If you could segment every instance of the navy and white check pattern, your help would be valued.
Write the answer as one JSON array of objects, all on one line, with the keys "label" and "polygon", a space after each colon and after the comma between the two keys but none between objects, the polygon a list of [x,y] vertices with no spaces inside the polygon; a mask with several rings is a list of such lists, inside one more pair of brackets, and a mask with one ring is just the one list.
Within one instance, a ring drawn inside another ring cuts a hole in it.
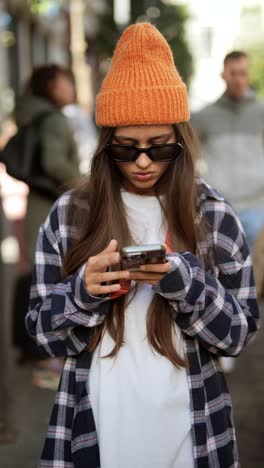
[{"label": "navy and white check pattern", "polygon": [[[219,365],[219,356],[237,356],[259,327],[259,316],[251,260],[241,225],[231,206],[215,191],[201,179],[197,178],[199,196],[197,202],[200,212],[207,224],[207,239],[198,244],[196,256],[188,252],[168,254],[173,265],[171,270],[154,289],[157,293],[168,299],[168,309],[183,332],[185,349],[189,361],[188,384],[190,388],[192,432],[195,464],[195,468],[238,468],[239,466],[231,403],[224,376]],[[36,252],[36,259],[31,292],[30,309],[26,318],[27,330],[36,340],[41,350],[50,356],[66,356],[65,364],[52,413],[46,440],[39,468],[100,468],[99,450],[87,384],[92,355],[85,350],[95,326],[101,323],[107,314],[110,302],[107,298],[100,299],[92,297],[86,291],[83,278],[84,266],[66,280],[61,273],[62,258],[76,235],[76,228],[67,224],[67,208],[71,193],[66,193],[55,203],[47,220],[40,230]],[[204,261],[210,259],[209,264]]]}]

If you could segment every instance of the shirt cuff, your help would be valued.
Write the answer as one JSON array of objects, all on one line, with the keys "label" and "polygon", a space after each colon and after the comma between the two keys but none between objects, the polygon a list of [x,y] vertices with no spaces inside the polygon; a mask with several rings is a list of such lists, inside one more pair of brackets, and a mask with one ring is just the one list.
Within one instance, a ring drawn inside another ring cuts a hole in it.
[{"label": "shirt cuff", "polygon": [[169,300],[175,300],[179,301],[184,300],[190,289],[192,280],[192,274],[190,265],[188,259],[188,255],[193,255],[187,252],[182,254],[175,253],[166,255],[168,260],[172,265],[170,270],[153,289],[159,294]]},{"label": "shirt cuff", "polygon": [[90,309],[98,306],[102,303],[110,299],[110,295],[104,296],[100,296],[96,297],[89,294],[86,288],[84,277],[85,273],[86,263],[76,271],[72,276],[71,281],[71,286],[74,299],[79,308],[86,309]]}]

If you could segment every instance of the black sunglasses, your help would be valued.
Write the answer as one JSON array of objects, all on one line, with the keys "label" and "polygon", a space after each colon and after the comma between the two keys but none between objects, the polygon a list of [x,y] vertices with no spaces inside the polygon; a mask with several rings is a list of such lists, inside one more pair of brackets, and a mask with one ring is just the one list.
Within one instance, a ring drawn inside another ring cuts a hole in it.
[{"label": "black sunglasses", "polygon": [[113,161],[118,162],[132,162],[136,161],[140,154],[143,153],[147,154],[150,159],[155,162],[166,162],[175,160],[183,151],[184,147],[182,142],[178,142],[171,144],[165,144],[157,145],[146,148],[139,148],[135,146],[108,143],[105,147],[107,152]]}]

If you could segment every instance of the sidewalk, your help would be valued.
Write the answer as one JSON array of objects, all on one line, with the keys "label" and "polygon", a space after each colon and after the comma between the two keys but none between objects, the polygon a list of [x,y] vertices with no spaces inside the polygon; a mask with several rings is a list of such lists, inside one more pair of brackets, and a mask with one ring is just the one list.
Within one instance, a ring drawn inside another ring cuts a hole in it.
[{"label": "sidewalk", "polygon": [[18,434],[15,444],[5,445],[0,445],[0,464],[1,468],[37,468],[39,458],[43,445],[52,406],[55,394],[55,392],[36,388],[31,383],[31,371],[30,367],[20,367],[16,366],[13,379],[13,413],[12,417]]},{"label": "sidewalk", "polygon": [[[227,379],[233,402],[235,425],[237,434],[239,451],[241,464],[241,468],[264,468],[264,453],[263,449],[264,433],[264,347],[264,326],[263,322],[261,328],[254,341],[249,344],[247,348],[237,360],[235,371],[229,375]],[[264,304],[262,304],[260,311],[263,317]]]}]

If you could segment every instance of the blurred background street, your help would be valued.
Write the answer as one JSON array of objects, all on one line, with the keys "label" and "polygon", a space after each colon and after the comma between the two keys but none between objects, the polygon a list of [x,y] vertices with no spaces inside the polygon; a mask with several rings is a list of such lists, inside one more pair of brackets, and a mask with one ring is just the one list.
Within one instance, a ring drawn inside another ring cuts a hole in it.
[{"label": "blurred background street", "polygon": [[[78,162],[76,174],[83,175],[89,171],[91,157],[96,147],[97,139],[97,129],[94,121],[95,97],[107,72],[115,43],[124,28],[135,21],[148,21],[156,25],[166,37],[173,52],[176,65],[187,84],[192,114],[214,101],[225,92],[225,83],[221,76],[224,58],[228,52],[237,48],[248,53],[250,68],[249,92],[260,102],[264,96],[264,0],[152,0],[0,0],[0,151],[19,127],[19,98],[28,96],[29,80],[36,67],[56,64],[73,87],[74,99],[60,103],[59,109],[67,124],[77,152],[72,151],[72,159]],[[36,366],[33,360],[29,359],[23,347],[24,319],[22,303],[27,301],[27,297],[16,297],[17,279],[29,277],[31,266],[27,251],[28,247],[34,250],[34,241],[29,247],[26,226],[26,216],[30,213],[30,224],[37,224],[38,215],[33,216],[29,210],[31,195],[27,184],[8,175],[4,164],[0,164],[0,347],[0,468],[36,468],[44,439],[55,393],[49,387],[55,387],[59,376],[59,366],[48,375],[43,372],[36,376]],[[242,468],[263,468],[264,412],[264,328],[262,327],[255,340],[238,359],[234,370],[227,377],[232,395]],[[259,294],[263,296],[264,274],[264,233],[258,242],[256,266]],[[206,164],[202,156],[197,163],[198,171],[206,177]],[[44,216],[45,208],[37,204],[35,213]],[[30,106],[26,101],[24,113],[28,117]]]}]

